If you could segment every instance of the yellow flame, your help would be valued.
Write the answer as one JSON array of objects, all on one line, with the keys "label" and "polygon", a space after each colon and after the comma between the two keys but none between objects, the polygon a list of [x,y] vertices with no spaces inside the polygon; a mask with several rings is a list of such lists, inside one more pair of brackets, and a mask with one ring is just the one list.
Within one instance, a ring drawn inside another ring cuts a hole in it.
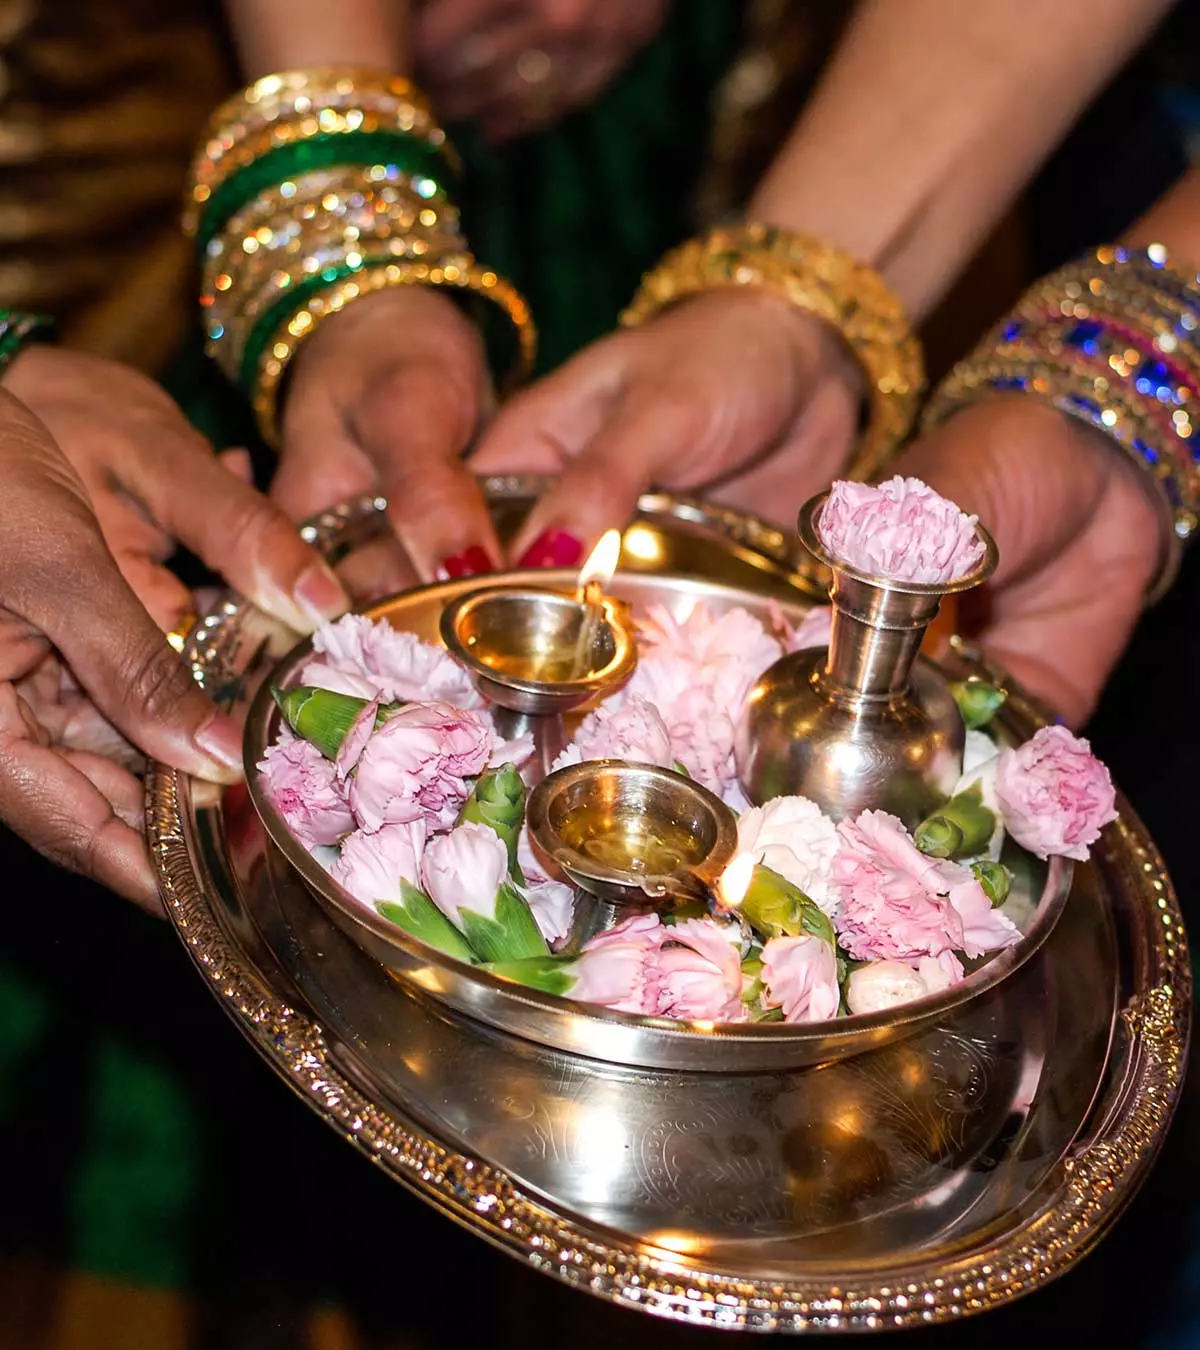
[{"label": "yellow flame", "polygon": [[721,876],[718,883],[718,891],[722,904],[728,908],[736,908],[741,904],[750,885],[756,861],[752,853],[743,853],[736,856],[730,863]]},{"label": "yellow flame", "polygon": [[581,592],[591,583],[598,582],[603,589],[610,583],[619,563],[622,545],[622,532],[616,529],[610,529],[603,534],[581,569],[578,581],[578,585]]}]

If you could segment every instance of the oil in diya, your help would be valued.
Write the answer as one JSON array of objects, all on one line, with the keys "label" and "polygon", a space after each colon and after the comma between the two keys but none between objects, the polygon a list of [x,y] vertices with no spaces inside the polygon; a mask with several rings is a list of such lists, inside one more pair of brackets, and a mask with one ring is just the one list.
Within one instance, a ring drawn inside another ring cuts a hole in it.
[{"label": "oil in diya", "polygon": [[604,592],[620,559],[621,533],[613,529],[604,535],[582,569],[574,592],[566,593],[533,585],[491,586],[467,592],[448,604],[441,617],[441,634],[446,647],[467,670],[480,692],[493,704],[516,713],[545,717],[571,712],[614,691],[630,677],[637,663],[636,639],[626,606]]}]

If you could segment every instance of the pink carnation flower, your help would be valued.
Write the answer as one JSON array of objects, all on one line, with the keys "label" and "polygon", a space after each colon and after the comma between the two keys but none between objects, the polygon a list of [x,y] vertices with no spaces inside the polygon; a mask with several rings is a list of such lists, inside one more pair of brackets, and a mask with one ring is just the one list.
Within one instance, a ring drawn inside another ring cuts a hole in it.
[{"label": "pink carnation flower", "polygon": [[674,763],[670,736],[656,706],[640,696],[632,695],[617,706],[602,706],[584,718],[572,742],[555,761],[554,769],[583,761],[612,758],[666,767]]},{"label": "pink carnation flower", "polygon": [[1107,769],[1091,752],[1089,743],[1060,726],[1042,727],[1028,742],[1001,753],[996,773],[995,791],[1006,828],[1017,842],[1040,858],[1059,855],[1085,862],[1104,825],[1117,818],[1114,787]]},{"label": "pink carnation flower", "polygon": [[963,967],[954,953],[947,951],[937,957],[925,956],[914,962],[891,959],[877,961],[856,968],[846,981],[846,1003],[851,1014],[867,1015],[913,1002],[949,988],[963,979]]},{"label": "pink carnation flower", "polygon": [[786,652],[790,653],[813,648],[827,647],[830,642],[832,610],[828,604],[814,605],[794,629],[777,605],[773,602],[773,625]]},{"label": "pink carnation flower", "polygon": [[576,896],[571,886],[561,882],[550,880],[541,880],[528,885],[524,893],[539,930],[546,941],[552,948],[569,936],[574,917]]},{"label": "pink carnation flower", "polygon": [[306,849],[335,844],[356,827],[343,785],[339,782],[334,764],[328,760],[313,746],[284,726],[277,741],[267,749],[258,766],[266,793],[292,832]]},{"label": "pink carnation flower", "polygon": [[918,851],[899,819],[881,811],[865,811],[854,819],[843,820],[837,827],[841,842],[833,863],[832,882],[842,898],[837,925],[841,945],[857,960],[890,959],[915,960],[924,955],[937,957],[946,951],[963,951],[971,958],[1009,945],[1019,937],[1019,931],[1001,911],[994,910],[971,870],[953,861],[932,859]]},{"label": "pink carnation flower", "polygon": [[795,1023],[824,1021],[836,1017],[840,1003],[836,953],[828,942],[813,936],[772,938],[762,951],[762,979],[767,992],[766,1002],[771,1006],[782,1007],[786,1021]]},{"label": "pink carnation flower", "polygon": [[655,914],[633,916],[611,929],[596,935],[587,942],[575,964],[576,982],[569,993],[572,999],[635,1014],[652,1015],[657,1014],[657,960],[663,941],[670,934]]},{"label": "pink carnation flower", "polygon": [[655,705],[669,733],[673,757],[701,784],[722,795],[736,779],[733,752],[734,730],[749,689],[761,673],[780,657],[783,647],[748,610],[737,606],[714,618],[704,605],[696,605],[685,619],[677,619],[663,606],[652,607],[643,623],[639,664],[620,702],[638,695]]},{"label": "pink carnation flower", "polygon": [[[321,667],[332,673],[322,686],[367,697],[378,694],[384,702],[437,701],[469,709],[483,705],[467,674],[443,648],[423,642],[412,633],[396,630],[385,620],[373,620],[360,615],[347,614],[332,624],[322,625],[313,636],[313,649],[323,658],[306,666],[301,682],[312,685],[322,679]],[[344,682],[334,685],[327,680],[340,678]]]},{"label": "pink carnation flower", "polygon": [[833,557],[862,573],[892,580],[926,584],[945,583],[963,578],[982,558],[985,546],[975,533],[975,519],[917,479],[896,477],[880,485],[835,481],[819,516],[818,529],[823,544]]},{"label": "pink carnation flower", "polygon": [[833,863],[840,841],[836,825],[811,801],[799,795],[773,798],[760,807],[750,807],[740,815],[737,826],[739,852],[752,854],[756,860],[786,879],[806,894],[831,918],[836,915],[837,895],[829,884]]},{"label": "pink carnation flower", "polygon": [[424,821],[416,820],[408,823],[387,825],[374,832],[359,830],[345,838],[338,858],[330,867],[330,874],[346,891],[365,904],[373,907],[377,901],[399,901],[401,879],[418,887],[426,834]]},{"label": "pink carnation flower", "polygon": [[659,1014],[682,1020],[709,1020],[717,1022],[744,1021],[749,1015],[741,997],[743,984],[740,951],[740,936],[736,926],[719,924],[710,919],[694,918],[674,925],[667,930],[666,941],[659,952],[657,968]]},{"label": "pink carnation flower", "polygon": [[705,672],[688,658],[666,651],[654,651],[640,658],[638,668],[621,702],[640,697],[651,703],[658,711],[669,733],[673,762],[677,760],[694,779],[720,795],[736,780],[736,772],[733,755],[735,723],[729,710],[718,705],[710,688],[705,684]]},{"label": "pink carnation flower", "polygon": [[350,802],[358,821],[368,829],[423,818],[433,828],[449,828],[470,790],[466,780],[478,775],[487,765],[492,746],[492,730],[479,715],[442,703],[415,703],[399,710],[373,734],[360,755],[350,789]]}]

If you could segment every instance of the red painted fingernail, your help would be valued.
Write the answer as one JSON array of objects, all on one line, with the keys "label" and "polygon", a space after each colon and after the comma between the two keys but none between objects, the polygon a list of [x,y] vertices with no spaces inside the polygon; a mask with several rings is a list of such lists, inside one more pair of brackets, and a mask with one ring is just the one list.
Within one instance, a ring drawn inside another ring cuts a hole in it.
[{"label": "red painted fingernail", "polygon": [[482,546],[472,545],[460,553],[446,558],[442,561],[440,570],[448,579],[458,579],[492,572],[495,568],[492,561]]},{"label": "red painted fingernail", "polygon": [[552,529],[543,532],[518,560],[517,566],[527,568],[550,567],[570,567],[580,562],[584,551],[583,543],[576,537],[565,531]]}]

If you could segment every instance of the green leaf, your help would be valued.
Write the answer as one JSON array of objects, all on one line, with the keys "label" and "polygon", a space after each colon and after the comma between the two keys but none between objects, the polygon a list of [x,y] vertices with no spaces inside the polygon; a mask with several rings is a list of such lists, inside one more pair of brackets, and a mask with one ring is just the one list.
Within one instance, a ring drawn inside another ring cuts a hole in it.
[{"label": "green leaf", "polygon": [[549,994],[568,996],[577,981],[577,976],[574,971],[574,958],[547,955],[516,960],[486,963],[480,968],[500,977]]},{"label": "green leaf", "polygon": [[989,722],[1006,700],[1007,692],[998,686],[977,678],[971,678],[965,681],[950,682],[950,690],[957,704],[965,725],[969,729],[980,729]]},{"label": "green leaf", "polygon": [[426,945],[466,963],[475,963],[476,954],[460,932],[425,893],[401,878],[400,883],[401,900],[397,902],[385,900],[376,900],[376,908],[380,915]]},{"label": "green leaf", "polygon": [[472,948],[484,962],[510,962],[550,954],[525,897],[513,886],[504,883],[497,894],[494,916],[486,916],[470,910],[459,910],[460,928]]}]

